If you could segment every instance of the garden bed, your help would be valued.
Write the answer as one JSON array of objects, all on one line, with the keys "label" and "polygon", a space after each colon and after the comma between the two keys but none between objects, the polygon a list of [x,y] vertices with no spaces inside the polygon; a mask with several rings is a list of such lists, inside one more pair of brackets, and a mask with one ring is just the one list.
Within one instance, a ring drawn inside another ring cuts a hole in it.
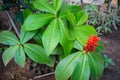
[{"label": "garden bed", "polygon": [[[2,60],[0,60],[0,80],[55,80],[54,77],[53,73],[51,73],[55,71],[54,70],[53,68],[50,68],[44,65],[36,64],[35,66],[35,63],[34,65],[32,61],[28,60],[24,68],[19,67],[14,61],[13,59],[6,67],[5,67],[2,62]],[[120,47],[120,35],[119,37],[120,32],[119,29],[118,31],[114,31],[111,33],[109,33],[103,36],[102,39],[102,40],[104,44],[106,49],[104,53],[105,54],[109,55],[107,56],[111,58],[112,58],[115,63],[115,66],[111,66],[107,69],[104,70],[104,73],[101,79],[102,80],[120,80],[120,49],[119,51]],[[48,74],[48,76],[44,75],[46,76],[40,76],[45,74]],[[49,74],[50,73],[52,74]]]}]

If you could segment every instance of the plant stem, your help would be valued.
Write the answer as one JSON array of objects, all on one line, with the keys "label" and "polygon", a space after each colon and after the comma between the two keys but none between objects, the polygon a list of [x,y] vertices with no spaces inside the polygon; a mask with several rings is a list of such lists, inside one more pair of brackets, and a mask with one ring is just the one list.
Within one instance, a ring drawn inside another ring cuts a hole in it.
[{"label": "plant stem", "polygon": [[8,16],[8,18],[10,22],[16,33],[19,38],[20,38],[19,31],[18,31],[14,22],[8,11],[5,11],[7,16]]}]

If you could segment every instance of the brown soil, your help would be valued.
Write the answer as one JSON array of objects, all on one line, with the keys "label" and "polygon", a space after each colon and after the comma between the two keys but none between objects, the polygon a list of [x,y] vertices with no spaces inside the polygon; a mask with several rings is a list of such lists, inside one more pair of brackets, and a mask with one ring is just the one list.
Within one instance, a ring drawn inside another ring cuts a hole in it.
[{"label": "brown soil", "polygon": [[116,31],[113,31],[110,35],[110,33],[102,37],[103,40],[102,40],[105,45],[106,50],[105,51],[104,53],[108,55],[108,57],[112,58],[115,64],[115,66],[110,66],[110,68],[109,69],[105,69],[104,73],[101,79],[102,80],[120,80],[120,30]]}]

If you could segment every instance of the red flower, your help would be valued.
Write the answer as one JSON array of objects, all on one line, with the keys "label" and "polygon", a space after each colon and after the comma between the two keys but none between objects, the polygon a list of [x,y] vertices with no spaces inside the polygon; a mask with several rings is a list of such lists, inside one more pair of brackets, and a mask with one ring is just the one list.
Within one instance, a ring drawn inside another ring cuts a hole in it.
[{"label": "red flower", "polygon": [[85,51],[88,52],[92,52],[96,50],[96,46],[98,46],[98,40],[99,42],[100,38],[96,36],[90,36],[90,37],[87,42],[85,46]]}]

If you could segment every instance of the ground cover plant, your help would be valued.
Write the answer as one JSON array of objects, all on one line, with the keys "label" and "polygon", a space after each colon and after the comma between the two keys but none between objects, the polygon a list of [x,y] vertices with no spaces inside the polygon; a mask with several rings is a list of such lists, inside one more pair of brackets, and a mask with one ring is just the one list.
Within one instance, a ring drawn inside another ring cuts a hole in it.
[{"label": "ground cover plant", "polygon": [[[56,54],[58,57],[59,62],[56,67],[55,74],[56,80],[68,80],[69,78],[73,80],[87,80],[91,79],[92,80],[99,80],[103,72],[104,66],[104,61],[102,55],[100,54],[104,49],[102,44],[100,41],[100,37],[98,37],[97,33],[93,26],[84,23],[86,22],[88,18],[88,14],[80,7],[75,5],[70,5],[64,2],[64,0],[54,0],[50,2],[51,1],[45,0],[35,0],[33,3],[34,8],[38,10],[37,11],[29,14],[21,28],[20,33],[21,34],[17,37],[10,31],[4,31],[0,32],[0,43],[4,44],[9,46],[4,52],[2,56],[4,64],[7,65],[9,61],[13,58],[15,59],[16,63],[17,63],[22,67],[24,67],[26,61],[26,57],[28,57],[35,62],[43,64],[46,64],[52,67],[53,67],[56,60]],[[35,39],[33,40],[37,42],[27,42],[31,39]]]},{"label": "ground cover plant", "polygon": [[85,8],[85,9],[88,13],[89,14],[89,18],[87,22],[87,23],[92,25],[96,27],[97,32],[101,35],[105,33],[111,32],[112,34],[112,28],[116,30],[118,30],[118,27],[116,26],[120,25],[120,16],[119,18],[118,13],[119,9],[117,8],[112,8],[111,6],[109,10],[105,10],[100,7],[97,6],[93,4],[89,4],[91,5],[87,5]]}]

